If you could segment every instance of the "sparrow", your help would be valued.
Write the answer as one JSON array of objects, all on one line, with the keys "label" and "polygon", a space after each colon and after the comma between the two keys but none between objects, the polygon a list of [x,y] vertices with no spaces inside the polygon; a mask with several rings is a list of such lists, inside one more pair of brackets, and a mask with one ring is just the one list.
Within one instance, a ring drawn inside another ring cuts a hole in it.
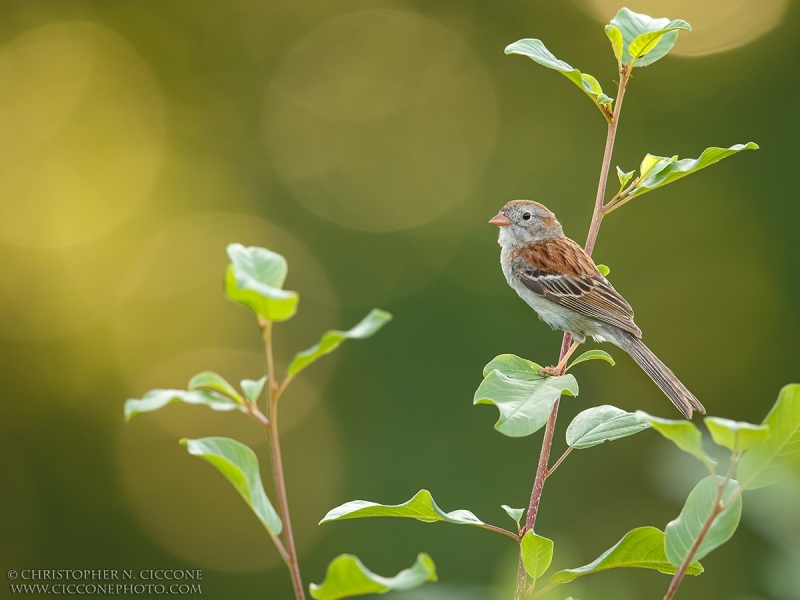
[{"label": "sparrow", "polygon": [[632,308],[598,269],[593,260],[580,245],[564,235],[562,226],[551,211],[541,204],[527,200],[515,200],[507,203],[489,223],[498,226],[502,271],[510,287],[552,328],[570,333],[575,342],[557,367],[542,369],[545,375],[561,374],[569,356],[588,336],[599,342],[610,342],[629,354],[687,419],[691,419],[693,409],[705,414],[704,407],[673,373],[642,341],[642,332],[634,322]]}]

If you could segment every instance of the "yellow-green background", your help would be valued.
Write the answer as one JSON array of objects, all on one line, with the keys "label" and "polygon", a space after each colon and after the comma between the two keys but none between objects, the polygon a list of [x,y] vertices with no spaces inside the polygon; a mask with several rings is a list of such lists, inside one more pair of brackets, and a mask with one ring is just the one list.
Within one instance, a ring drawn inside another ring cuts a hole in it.
[{"label": "yellow-green background", "polygon": [[[396,319],[373,339],[349,343],[302,376],[283,403],[288,487],[305,581],[321,582],[327,562],[343,551],[357,554],[378,574],[394,574],[426,550],[437,562],[441,582],[404,596],[410,600],[508,598],[515,563],[511,541],[474,528],[377,519],[316,526],[327,510],[353,498],[398,504],[427,487],[445,510],[468,508],[486,521],[511,526],[500,504],[526,505],[541,436],[511,440],[494,431],[495,409],[470,406],[482,366],[498,353],[513,352],[545,364],[556,359],[560,336],[545,327],[502,281],[491,217],[510,198],[532,198],[555,210],[568,235],[583,243],[592,209],[606,124],[587,98],[563,77],[502,49],[521,37],[540,37],[558,57],[594,75],[613,96],[614,61],[601,25],[620,7],[608,1],[345,0],[125,0],[6,0],[0,10],[0,525],[1,568],[202,568],[204,597],[290,599],[290,582],[265,532],[227,481],[176,443],[181,436],[228,435],[253,445],[266,465],[266,446],[257,426],[201,407],[174,406],[123,425],[122,402],[155,387],[181,387],[194,372],[209,367],[234,381],[262,374],[259,334],[251,314],[223,298],[224,246],[231,242],[268,246],[289,259],[288,287],[302,296],[297,317],[277,330],[277,358],[283,364],[327,328],[348,328],[373,306],[391,311]],[[796,350],[800,272],[798,268],[797,110],[800,8],[793,0],[695,1],[631,2],[630,8],[691,22],[696,32],[681,36],[673,55],[635,73],[626,97],[614,163],[633,170],[645,153],[694,157],[706,147],[756,141],[762,150],[747,152],[631,203],[604,222],[594,257],[612,268],[611,280],[633,305],[647,342],[715,415],[759,422],[784,384],[798,378]],[[701,473],[650,431],[572,455],[546,487],[536,532],[554,539],[556,567],[586,564],[636,525],[666,526]],[[684,583],[679,598],[800,599],[800,478],[782,486],[746,495],[744,520],[733,541],[703,560],[707,573]],[[609,347],[619,364],[591,363],[577,369],[582,395],[564,401],[554,453],[564,450],[563,427],[578,410],[604,402],[673,418],[679,416],[646,376],[619,351]],[[547,598],[635,600],[661,597],[670,579],[654,572],[621,571],[579,580]]]}]

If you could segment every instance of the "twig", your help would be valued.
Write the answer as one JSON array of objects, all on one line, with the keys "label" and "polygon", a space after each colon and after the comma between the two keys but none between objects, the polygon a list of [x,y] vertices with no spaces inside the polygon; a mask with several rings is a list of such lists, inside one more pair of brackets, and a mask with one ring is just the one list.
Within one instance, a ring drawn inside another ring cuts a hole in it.
[{"label": "twig", "polygon": [[531,600],[535,600],[535,599],[540,597],[554,588],[556,586],[553,584],[549,584],[531,597]]},{"label": "twig", "polygon": [[692,545],[683,562],[674,575],[667,592],[663,600],[671,600],[674,596],[688,568],[692,563],[697,551],[717,516],[722,512],[721,508],[721,499],[725,488],[719,486],[714,504],[697,537]]},{"label": "twig", "polygon": [[[587,254],[592,254],[603,217],[604,199],[622,103],[630,76],[629,67],[623,65],[620,71],[621,79],[612,119],[608,123],[607,137],[593,214],[585,247]],[[546,425],[535,479],[527,512],[526,525],[522,532],[523,534],[534,527],[546,476],[560,401],[557,400]],[[520,556],[518,570],[515,600],[522,600],[526,593],[527,574]],[[571,334],[565,333],[563,338],[559,362],[564,358],[571,345]]]},{"label": "twig", "polygon": [[285,483],[279,437],[277,412],[279,387],[275,380],[274,364],[272,348],[272,323],[264,320],[261,324],[266,354],[269,424],[266,428],[270,445],[270,452],[275,488],[283,525],[285,544],[285,554],[284,558],[291,575],[295,595],[297,600],[305,600],[305,596],[292,529]]},{"label": "twig", "polygon": [[674,575],[664,599],[665,600],[671,600],[674,596],[706,535],[710,529],[714,521],[719,515],[723,513],[734,503],[741,493],[741,487],[724,505],[722,501],[724,493],[728,486],[736,469],[741,453],[735,453],[731,459],[731,463],[726,476],[721,485],[714,475],[717,488],[717,494],[713,506],[698,535],[679,568]]},{"label": "twig", "polygon": [[547,478],[551,476],[552,474],[560,465],[567,457],[574,448],[570,445],[567,449],[551,468],[549,468],[544,478]]},{"label": "twig", "polygon": [[503,528],[489,524],[484,523],[477,526],[484,529],[505,535],[510,537],[519,543],[521,536]]}]

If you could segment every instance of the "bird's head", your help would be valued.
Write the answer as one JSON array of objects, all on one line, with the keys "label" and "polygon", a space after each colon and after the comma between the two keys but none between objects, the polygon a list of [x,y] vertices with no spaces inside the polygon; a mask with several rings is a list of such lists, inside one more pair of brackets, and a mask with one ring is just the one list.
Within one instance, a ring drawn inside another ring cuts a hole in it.
[{"label": "bird's head", "polygon": [[500,228],[499,243],[503,248],[517,248],[531,243],[535,243],[563,235],[563,228],[551,211],[541,204],[530,200],[514,200],[507,203],[503,208],[489,223],[496,225]]}]

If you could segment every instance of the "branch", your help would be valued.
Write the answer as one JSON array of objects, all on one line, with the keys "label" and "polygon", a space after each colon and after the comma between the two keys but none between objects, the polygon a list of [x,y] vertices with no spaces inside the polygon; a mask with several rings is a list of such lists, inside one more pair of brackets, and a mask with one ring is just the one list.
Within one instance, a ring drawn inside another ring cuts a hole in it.
[{"label": "branch", "polygon": [[722,500],[725,491],[735,471],[742,453],[737,453],[732,456],[730,466],[725,479],[721,485],[715,478],[717,489],[717,493],[715,501],[712,508],[697,537],[684,560],[678,570],[673,577],[664,600],[671,600],[674,596],[683,579],[688,568],[692,563],[697,551],[704,539],[717,516],[726,511],[736,500],[742,492],[741,487],[728,502],[723,505]]},{"label": "branch", "polygon": [[291,575],[296,600],[305,600],[305,596],[291,524],[280,446],[277,415],[279,387],[275,381],[272,345],[272,321],[265,321],[261,323],[266,355],[266,362],[268,393],[269,424],[266,428],[270,444],[270,454],[275,488],[284,529],[285,549],[285,560]]},{"label": "branch", "polygon": [[[587,254],[592,254],[603,217],[604,201],[607,183],[622,103],[630,76],[629,67],[623,65],[620,72],[621,80],[612,118],[608,123],[607,137],[594,209],[585,247]],[[557,400],[546,425],[538,466],[527,513],[526,524],[522,534],[534,527],[545,480],[547,476],[551,449],[560,401]],[[520,557],[518,568],[515,600],[522,600],[526,593],[527,573]],[[564,358],[571,345],[571,334],[565,333],[563,338],[559,362]]]},{"label": "branch", "polygon": [[505,535],[510,537],[519,543],[521,538],[519,535],[500,527],[485,523],[478,526],[484,529]]},{"label": "branch", "polygon": [[567,457],[574,448],[570,445],[567,449],[551,468],[549,468],[544,478],[550,477],[553,473],[561,464]]}]

